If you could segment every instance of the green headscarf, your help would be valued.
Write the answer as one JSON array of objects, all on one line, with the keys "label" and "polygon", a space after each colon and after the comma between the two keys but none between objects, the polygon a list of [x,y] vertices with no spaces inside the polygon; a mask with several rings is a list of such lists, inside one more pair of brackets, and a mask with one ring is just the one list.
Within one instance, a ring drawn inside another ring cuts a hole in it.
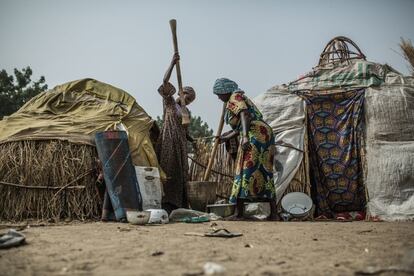
[{"label": "green headscarf", "polygon": [[241,91],[241,89],[239,88],[237,83],[229,79],[225,78],[220,78],[216,80],[213,87],[213,93],[217,95],[229,94],[233,93],[237,91]]}]

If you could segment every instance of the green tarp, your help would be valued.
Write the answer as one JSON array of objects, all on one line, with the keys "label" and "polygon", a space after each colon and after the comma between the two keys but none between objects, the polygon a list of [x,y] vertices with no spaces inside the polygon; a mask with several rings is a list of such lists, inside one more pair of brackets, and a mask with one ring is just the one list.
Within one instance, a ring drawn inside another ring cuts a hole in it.
[{"label": "green tarp", "polygon": [[289,84],[287,88],[291,91],[315,90],[325,90],[346,89],[350,90],[365,87],[378,86],[384,83],[386,75],[392,72],[399,74],[392,68],[388,66],[362,60],[357,60],[359,61],[347,63],[337,66],[331,68],[327,67],[321,68],[317,68],[307,74],[303,77]]}]

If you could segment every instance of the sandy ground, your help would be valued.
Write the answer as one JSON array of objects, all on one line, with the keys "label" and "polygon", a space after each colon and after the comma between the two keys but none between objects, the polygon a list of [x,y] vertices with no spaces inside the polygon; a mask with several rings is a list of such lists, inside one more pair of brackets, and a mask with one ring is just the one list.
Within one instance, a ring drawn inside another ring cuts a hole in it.
[{"label": "sandy ground", "polygon": [[72,223],[49,226],[25,228],[22,232],[27,236],[27,245],[0,251],[0,275],[193,275],[203,275],[203,265],[207,262],[215,262],[226,268],[226,275],[349,275],[368,266],[385,267],[399,264],[402,257],[414,248],[414,223],[320,222],[217,222],[218,227],[224,227],[232,231],[243,233],[243,236],[230,239],[189,236],[183,235],[188,232],[205,232],[211,230],[211,223],[195,224],[174,224],[155,226],[134,226],[128,224],[92,222],[88,223]]}]

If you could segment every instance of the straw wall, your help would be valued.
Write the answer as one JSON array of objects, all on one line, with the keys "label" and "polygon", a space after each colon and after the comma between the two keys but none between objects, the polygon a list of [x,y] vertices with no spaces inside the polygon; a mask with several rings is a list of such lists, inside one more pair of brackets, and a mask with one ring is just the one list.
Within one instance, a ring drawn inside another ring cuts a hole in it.
[{"label": "straw wall", "polygon": [[88,145],[79,145],[57,140],[48,140],[46,141],[25,141],[11,142],[0,144],[0,219],[15,221],[29,219],[47,220],[52,219],[57,220],[67,218],[84,220],[98,218],[100,213],[99,201],[95,188],[95,173],[94,166],[97,155],[95,148]]}]

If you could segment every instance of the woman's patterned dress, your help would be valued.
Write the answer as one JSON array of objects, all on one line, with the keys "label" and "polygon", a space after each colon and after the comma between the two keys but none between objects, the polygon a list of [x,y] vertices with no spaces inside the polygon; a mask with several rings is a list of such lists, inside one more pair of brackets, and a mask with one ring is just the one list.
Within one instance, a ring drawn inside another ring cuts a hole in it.
[{"label": "woman's patterned dress", "polygon": [[275,187],[273,181],[273,159],[275,150],[274,141],[274,136],[271,127],[262,120],[262,115],[255,105],[245,96],[243,92],[239,91],[232,94],[226,106],[226,123],[230,125],[233,129],[242,133],[242,127],[240,113],[245,110],[250,119],[250,127],[248,133],[249,142],[251,146],[250,149],[243,152],[240,145],[237,153],[235,176],[233,183],[232,192],[230,198],[230,203],[235,203],[238,198],[246,200],[255,201],[272,200],[275,196]]}]

